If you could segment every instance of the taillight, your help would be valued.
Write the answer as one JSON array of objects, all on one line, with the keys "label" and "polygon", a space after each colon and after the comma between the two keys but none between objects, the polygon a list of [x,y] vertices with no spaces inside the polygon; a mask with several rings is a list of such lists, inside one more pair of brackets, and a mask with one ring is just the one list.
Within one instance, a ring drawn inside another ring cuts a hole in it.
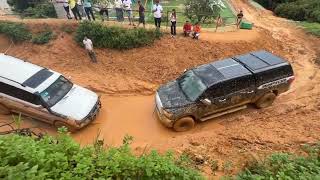
[{"label": "taillight", "polygon": [[292,84],[295,79],[295,76],[293,76],[289,78],[288,81],[289,84]]}]

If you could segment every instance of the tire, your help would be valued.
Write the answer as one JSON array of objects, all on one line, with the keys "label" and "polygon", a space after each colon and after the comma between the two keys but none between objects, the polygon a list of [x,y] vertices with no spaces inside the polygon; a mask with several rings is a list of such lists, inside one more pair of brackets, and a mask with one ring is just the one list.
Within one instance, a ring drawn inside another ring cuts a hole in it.
[{"label": "tire", "polygon": [[9,109],[3,105],[1,103],[0,105],[0,114],[5,115],[9,115],[11,113]]},{"label": "tire", "polygon": [[189,117],[184,117],[186,118],[182,118],[176,121],[173,126],[173,129],[178,132],[182,132],[190,130],[194,127],[195,123],[193,118]]},{"label": "tire", "polygon": [[63,122],[59,121],[55,121],[54,124],[54,126],[57,130],[62,127],[66,127],[68,130],[68,132],[74,132],[77,130],[75,128]]},{"label": "tire", "polygon": [[264,95],[259,99],[255,102],[256,107],[260,109],[263,108],[265,108],[271,106],[276,98],[276,95],[273,93],[268,93]]}]

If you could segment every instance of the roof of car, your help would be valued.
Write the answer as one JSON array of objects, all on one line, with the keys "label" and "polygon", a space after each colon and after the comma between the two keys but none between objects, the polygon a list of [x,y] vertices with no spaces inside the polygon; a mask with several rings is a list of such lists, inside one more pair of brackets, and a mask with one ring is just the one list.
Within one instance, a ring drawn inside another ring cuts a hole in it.
[{"label": "roof of car", "polygon": [[248,69],[255,73],[256,72],[263,70],[266,68],[267,68],[281,64],[288,64],[288,62],[281,58],[269,52],[265,51],[258,51],[250,53],[244,55],[240,55],[233,58],[234,59],[239,62],[246,66]]},{"label": "roof of car", "polygon": [[39,91],[39,92],[43,90],[49,86],[52,81],[56,80],[60,75],[60,74],[42,67],[36,65],[19,59],[8,55],[0,54],[0,79],[7,83],[12,82],[12,85],[26,90],[32,93]]},{"label": "roof of car", "polygon": [[238,62],[230,58],[229,58],[222,61],[217,61],[209,64],[203,65],[198,67],[193,70],[196,74],[198,76],[199,76],[206,85],[206,86],[210,87],[210,86],[219,82],[234,78],[239,77],[250,75],[252,74],[251,72]]},{"label": "roof of car", "polygon": [[288,64],[288,62],[279,57],[272,54],[266,51],[258,51],[252,52],[247,54],[225,59],[220,61],[216,61],[209,64],[206,64],[198,67],[193,70],[197,76],[201,78],[204,83],[209,87],[220,82],[239,77],[252,75],[254,73],[258,71],[264,70],[265,68],[269,68],[273,66],[276,66],[283,63]]},{"label": "roof of car", "polygon": [[44,68],[21,60],[14,57],[9,56],[2,54],[0,54],[0,76],[7,79],[17,82],[21,84],[24,82],[29,78]]}]

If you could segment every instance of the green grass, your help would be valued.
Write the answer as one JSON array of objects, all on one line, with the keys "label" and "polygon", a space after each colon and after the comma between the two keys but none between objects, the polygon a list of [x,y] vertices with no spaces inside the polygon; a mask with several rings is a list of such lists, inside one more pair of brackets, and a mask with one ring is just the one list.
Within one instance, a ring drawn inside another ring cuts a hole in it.
[{"label": "green grass", "polygon": [[304,22],[300,22],[299,25],[303,27],[307,32],[316,36],[320,37],[320,23],[314,23]]}]

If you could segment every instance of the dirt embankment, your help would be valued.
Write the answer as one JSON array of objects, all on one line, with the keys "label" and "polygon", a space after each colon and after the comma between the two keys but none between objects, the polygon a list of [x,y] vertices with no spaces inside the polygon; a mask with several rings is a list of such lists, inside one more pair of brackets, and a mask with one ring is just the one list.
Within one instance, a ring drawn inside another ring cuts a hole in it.
[{"label": "dirt embankment", "polygon": [[[153,46],[125,51],[102,49],[97,49],[98,64],[91,64],[85,51],[73,41],[72,36],[61,32],[59,27],[67,21],[45,21],[57,32],[57,39],[44,46],[33,45],[29,43],[17,44],[8,50],[9,54],[55,70],[62,73],[77,83],[94,90],[102,95],[104,105],[100,116],[92,125],[73,135],[77,140],[84,144],[92,141],[100,129],[102,137],[110,144],[118,144],[126,133],[135,137],[135,146],[137,151],[142,151],[145,146],[163,151],[173,149],[180,153],[185,152],[202,159],[206,162],[199,167],[209,175],[208,164],[209,160],[218,160],[221,174],[223,163],[229,161],[233,162],[233,169],[236,170],[244,165],[249,159],[262,157],[276,151],[285,151],[294,152],[298,151],[301,144],[308,143],[314,143],[320,140],[320,84],[319,67],[314,63],[317,56],[317,51],[316,47],[320,47],[318,39],[308,36],[287,21],[273,16],[270,12],[259,11],[251,7],[244,1],[232,1],[236,8],[243,9],[247,18],[255,23],[257,27],[254,31],[241,31],[226,33],[211,34],[205,33],[201,40],[197,41],[180,37],[173,39],[167,36],[156,42]],[[261,110],[250,108],[243,111],[198,124],[192,131],[183,133],[175,133],[165,128],[153,118],[153,112],[154,104],[152,95],[159,85],[175,78],[185,69],[216,60],[260,49],[266,49],[289,60],[292,64],[296,75],[296,79],[291,90],[277,99],[272,107]],[[11,43],[3,36],[0,40],[0,50],[4,51]],[[47,130],[52,131],[49,127],[43,125]],[[30,25],[37,23],[29,20]]]}]

